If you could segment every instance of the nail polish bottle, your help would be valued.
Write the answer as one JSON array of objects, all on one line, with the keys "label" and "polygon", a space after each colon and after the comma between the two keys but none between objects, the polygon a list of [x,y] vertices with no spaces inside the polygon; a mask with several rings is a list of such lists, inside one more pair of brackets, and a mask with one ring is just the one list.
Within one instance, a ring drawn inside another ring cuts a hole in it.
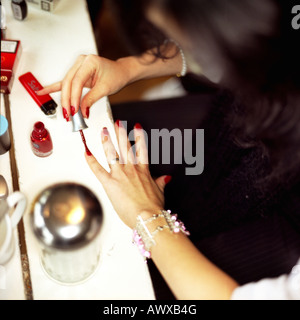
[{"label": "nail polish bottle", "polygon": [[31,136],[31,145],[33,153],[37,156],[42,157],[46,157],[52,154],[53,148],[52,140],[50,134],[43,124],[43,122],[35,122],[33,130]]},{"label": "nail polish bottle", "polygon": [[27,16],[28,9],[27,8],[27,4],[25,0],[12,0],[11,5],[12,6],[12,10],[14,18],[21,21],[25,19]]}]

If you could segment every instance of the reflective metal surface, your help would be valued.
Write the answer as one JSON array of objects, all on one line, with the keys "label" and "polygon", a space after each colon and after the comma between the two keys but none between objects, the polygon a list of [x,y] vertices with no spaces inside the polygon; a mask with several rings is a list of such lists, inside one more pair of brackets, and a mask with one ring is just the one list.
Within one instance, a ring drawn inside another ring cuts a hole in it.
[{"label": "reflective metal surface", "polygon": [[80,130],[82,130],[88,128],[88,126],[86,124],[82,114],[81,109],[79,109],[77,113],[72,117],[73,131],[76,132]]},{"label": "reflective metal surface", "polygon": [[62,249],[75,249],[83,246],[94,239],[99,232],[102,224],[103,215],[101,205],[93,193],[85,187],[74,183],[63,183],[51,186],[40,193],[35,200],[32,207],[31,221],[34,233],[40,242],[47,247]]}]

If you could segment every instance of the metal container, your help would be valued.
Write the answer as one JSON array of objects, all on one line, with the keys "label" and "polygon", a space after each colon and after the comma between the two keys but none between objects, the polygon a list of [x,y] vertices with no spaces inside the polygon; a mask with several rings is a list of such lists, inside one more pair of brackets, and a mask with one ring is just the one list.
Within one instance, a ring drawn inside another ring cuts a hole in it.
[{"label": "metal container", "polygon": [[81,185],[73,183],[60,183],[49,187],[42,191],[36,198],[32,206],[31,219],[31,224],[35,235],[40,245],[41,251],[41,262],[44,269],[50,277],[62,283],[71,284],[77,283],[87,279],[95,270],[98,264],[100,255],[99,233],[101,229],[103,218],[103,214],[101,206],[94,194],[88,189]]},{"label": "metal container", "polygon": [[80,107],[78,111],[72,118],[72,120],[73,132],[77,132],[84,129],[88,128],[87,124],[86,124],[84,119]]}]

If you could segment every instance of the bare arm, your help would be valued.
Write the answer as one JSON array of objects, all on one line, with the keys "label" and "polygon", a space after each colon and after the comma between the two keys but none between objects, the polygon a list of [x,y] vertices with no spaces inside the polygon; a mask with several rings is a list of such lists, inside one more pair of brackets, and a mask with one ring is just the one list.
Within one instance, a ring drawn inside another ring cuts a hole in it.
[{"label": "bare arm", "polygon": [[[98,100],[103,97],[116,93],[129,84],[135,81],[163,76],[174,75],[180,72],[182,67],[182,59],[175,44],[168,46],[167,52],[165,52],[166,56],[171,58],[165,59],[155,58],[152,51],[147,52],[140,56],[131,56],[122,58],[116,61],[111,60],[95,55],[83,55],[79,56],[74,64],[67,73],[63,80],[55,83],[46,87],[37,93],[41,95],[59,91],[61,91],[61,102],[62,106],[70,116],[71,112],[71,105],[75,108],[76,113],[81,106],[83,115],[87,116],[87,108],[89,108]],[[92,89],[81,99],[82,95],[82,91],[85,86]]]},{"label": "bare arm", "polygon": [[182,66],[182,58],[178,52],[178,48],[174,45],[170,45],[168,51],[164,53],[168,59],[155,58],[152,51],[147,52],[140,56],[133,56],[122,58],[116,61],[121,67],[125,69],[128,76],[127,85],[138,80],[158,77],[165,76],[169,76],[174,75],[181,72]]},{"label": "bare arm", "polygon": [[[235,281],[206,258],[183,233],[175,234],[171,233],[167,228],[164,231],[158,232],[155,236],[156,245],[152,246],[151,251],[153,260],[175,296],[179,299],[230,299],[233,291],[238,285]],[[161,224],[166,223],[163,221],[155,221],[148,229],[154,228],[155,224]],[[143,215],[150,216],[150,212]]]},{"label": "bare arm", "polygon": [[[122,162],[114,162],[110,165],[111,171],[107,172],[97,161],[93,156],[86,156],[87,162],[103,186],[115,209],[124,223],[134,230],[138,214],[144,221],[164,208],[164,197],[163,193],[166,182],[166,176],[160,177],[154,181],[149,172],[147,161],[147,149],[143,134],[143,130],[137,125],[134,130],[135,137],[136,155],[133,155],[130,142],[127,140],[126,129],[116,122],[115,128],[120,144],[120,158]],[[152,258],[175,295],[179,299],[229,299],[234,289],[238,286],[236,282],[202,255],[187,237],[183,234],[174,234],[165,229],[155,235],[156,245],[151,247]],[[109,164],[116,156],[116,152],[106,128],[102,132],[102,141],[104,150]],[[150,232],[154,231],[157,226],[166,224],[164,217],[160,217],[147,224]],[[136,158],[136,164],[132,159]]]}]

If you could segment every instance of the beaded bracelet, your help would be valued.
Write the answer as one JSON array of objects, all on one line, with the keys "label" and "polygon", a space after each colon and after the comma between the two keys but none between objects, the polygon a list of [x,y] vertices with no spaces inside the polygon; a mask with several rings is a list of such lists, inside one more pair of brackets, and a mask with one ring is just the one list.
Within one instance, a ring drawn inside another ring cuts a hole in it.
[{"label": "beaded bracelet", "polygon": [[164,44],[168,44],[166,43],[170,42],[174,43],[177,47],[181,56],[182,60],[182,67],[181,72],[179,72],[175,75],[178,77],[182,77],[186,76],[187,72],[187,64],[185,55],[181,47],[178,42],[173,39],[166,39],[164,42]]},{"label": "beaded bracelet", "polygon": [[183,51],[181,47],[177,44],[182,60],[182,68],[181,72],[176,74],[177,77],[184,77],[187,73],[187,65],[185,56]]},{"label": "beaded bracelet", "polygon": [[[177,233],[181,232],[187,235],[191,235],[186,229],[183,223],[177,218],[177,214],[171,214],[171,210],[161,210],[161,214],[155,214],[151,217],[144,221],[140,215],[137,218],[137,223],[135,228],[133,231],[133,241],[137,246],[145,260],[146,261],[151,258],[151,254],[150,250],[152,246],[156,244],[154,237],[158,232],[168,229],[173,233]],[[152,222],[160,217],[164,217],[166,224],[161,226],[156,227],[156,229],[151,233],[147,228],[146,224]]]}]

